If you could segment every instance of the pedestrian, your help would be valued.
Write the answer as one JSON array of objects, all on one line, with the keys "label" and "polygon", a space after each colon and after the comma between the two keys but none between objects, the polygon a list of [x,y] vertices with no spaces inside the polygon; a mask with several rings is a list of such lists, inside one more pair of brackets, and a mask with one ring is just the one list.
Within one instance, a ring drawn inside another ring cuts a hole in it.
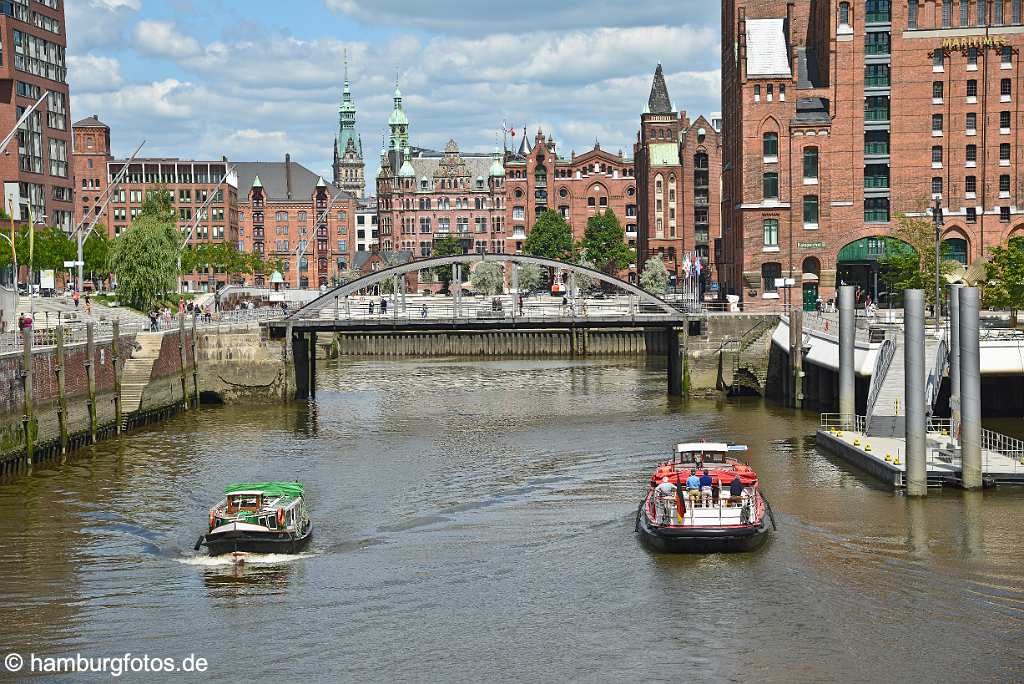
[{"label": "pedestrian", "polygon": [[815,307],[816,312],[820,315],[823,311],[823,302],[820,296],[816,298]]},{"label": "pedestrian", "polygon": [[72,297],[73,301],[76,308],[76,310],[79,306],[80,294],[78,290],[77,289],[73,292]]},{"label": "pedestrian", "polygon": [[375,312],[375,302],[371,299],[368,303],[368,315],[373,316]]},{"label": "pedestrian", "polygon": [[194,307],[193,302],[189,301],[186,305],[186,311],[190,316],[194,313],[193,312]]},{"label": "pedestrian", "polygon": [[33,324],[33,320],[30,314],[25,316],[24,321],[24,329],[31,331],[32,326]]},{"label": "pedestrian", "polygon": [[88,297],[86,297],[85,308],[85,313],[87,316],[91,316],[92,308],[91,303]]},{"label": "pedestrian", "polygon": [[519,294],[517,298],[518,311],[520,316],[524,315],[523,314],[524,308],[524,298],[522,294]]},{"label": "pedestrian", "polygon": [[25,317],[24,313],[20,313],[17,320],[17,327],[20,332],[24,330],[25,326]]},{"label": "pedestrian", "polygon": [[185,303],[183,299],[179,298],[178,303],[178,311],[179,315],[183,314],[185,311]]},{"label": "pedestrian", "polygon": [[386,298],[382,297],[380,303],[380,310],[382,316],[387,314],[388,303]]},{"label": "pedestrian", "polygon": [[423,304],[421,308],[421,318],[427,318],[428,314],[428,309],[426,304]]},{"label": "pedestrian", "polygon": [[151,309],[148,314],[150,321],[150,332],[158,332],[158,314],[155,309]]}]

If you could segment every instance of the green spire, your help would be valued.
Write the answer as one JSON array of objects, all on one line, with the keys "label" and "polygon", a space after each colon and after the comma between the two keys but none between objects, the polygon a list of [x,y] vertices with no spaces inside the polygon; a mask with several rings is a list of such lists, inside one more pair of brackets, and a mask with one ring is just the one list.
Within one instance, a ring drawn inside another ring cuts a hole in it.
[{"label": "green spire", "polygon": [[263,185],[260,178],[257,174],[252,183],[252,187],[255,188],[261,188],[264,186]]},{"label": "green spire", "polygon": [[394,107],[389,119],[388,123],[391,130],[391,149],[401,151],[408,147],[409,143],[408,128],[409,122],[402,107],[402,95],[396,78],[396,86],[394,94]]},{"label": "green spire", "polygon": [[353,144],[359,159],[363,159],[363,153],[360,141],[356,134],[355,128],[356,124],[356,107],[352,98],[348,73],[347,52],[346,48],[344,60],[344,79],[342,99],[339,109],[339,122],[338,157],[344,157],[350,140]]}]

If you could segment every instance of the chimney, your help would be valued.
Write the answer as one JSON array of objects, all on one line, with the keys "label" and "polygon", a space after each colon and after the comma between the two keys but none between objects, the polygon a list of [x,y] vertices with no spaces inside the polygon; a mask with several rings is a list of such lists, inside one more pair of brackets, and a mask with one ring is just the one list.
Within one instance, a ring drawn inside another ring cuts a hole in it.
[{"label": "chimney", "polygon": [[287,199],[292,199],[291,168],[290,165],[290,153],[286,153],[285,160],[286,193]]}]

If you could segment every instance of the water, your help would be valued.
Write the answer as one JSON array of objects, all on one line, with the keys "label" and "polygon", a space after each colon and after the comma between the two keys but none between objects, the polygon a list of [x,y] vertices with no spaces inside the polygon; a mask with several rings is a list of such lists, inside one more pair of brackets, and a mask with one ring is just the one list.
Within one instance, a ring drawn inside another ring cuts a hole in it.
[{"label": "water", "polygon": [[[161,657],[205,656],[215,682],[255,676],[357,681],[573,681],[706,680],[787,682],[868,679],[1019,681],[1024,675],[1020,651],[1024,643],[1024,491],[946,492],[918,502],[879,488],[813,446],[814,417],[750,401],[679,401],[666,398],[662,370],[626,362],[428,361],[321,364],[316,405],[226,407],[187,415],[0,487],[0,549],[3,559],[0,649],[51,655],[119,656],[125,652]],[[681,439],[699,436],[745,442],[776,512],[779,529],[765,549],[749,555],[695,557],[654,555],[641,548],[633,532],[635,510],[653,463]],[[206,510],[228,481],[271,479],[305,480],[316,527],[310,550],[298,558],[255,557],[241,567],[191,551],[206,525]]]}]

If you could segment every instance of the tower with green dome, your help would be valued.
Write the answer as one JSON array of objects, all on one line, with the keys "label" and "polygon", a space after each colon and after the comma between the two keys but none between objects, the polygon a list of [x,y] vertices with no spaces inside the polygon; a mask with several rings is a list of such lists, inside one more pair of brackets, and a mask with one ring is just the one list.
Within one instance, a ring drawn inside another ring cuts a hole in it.
[{"label": "tower with green dome", "polygon": [[355,128],[356,122],[356,107],[352,98],[346,57],[342,98],[339,108],[339,134],[335,141],[334,152],[334,184],[360,198],[363,198],[365,187],[365,168],[361,140]]}]

